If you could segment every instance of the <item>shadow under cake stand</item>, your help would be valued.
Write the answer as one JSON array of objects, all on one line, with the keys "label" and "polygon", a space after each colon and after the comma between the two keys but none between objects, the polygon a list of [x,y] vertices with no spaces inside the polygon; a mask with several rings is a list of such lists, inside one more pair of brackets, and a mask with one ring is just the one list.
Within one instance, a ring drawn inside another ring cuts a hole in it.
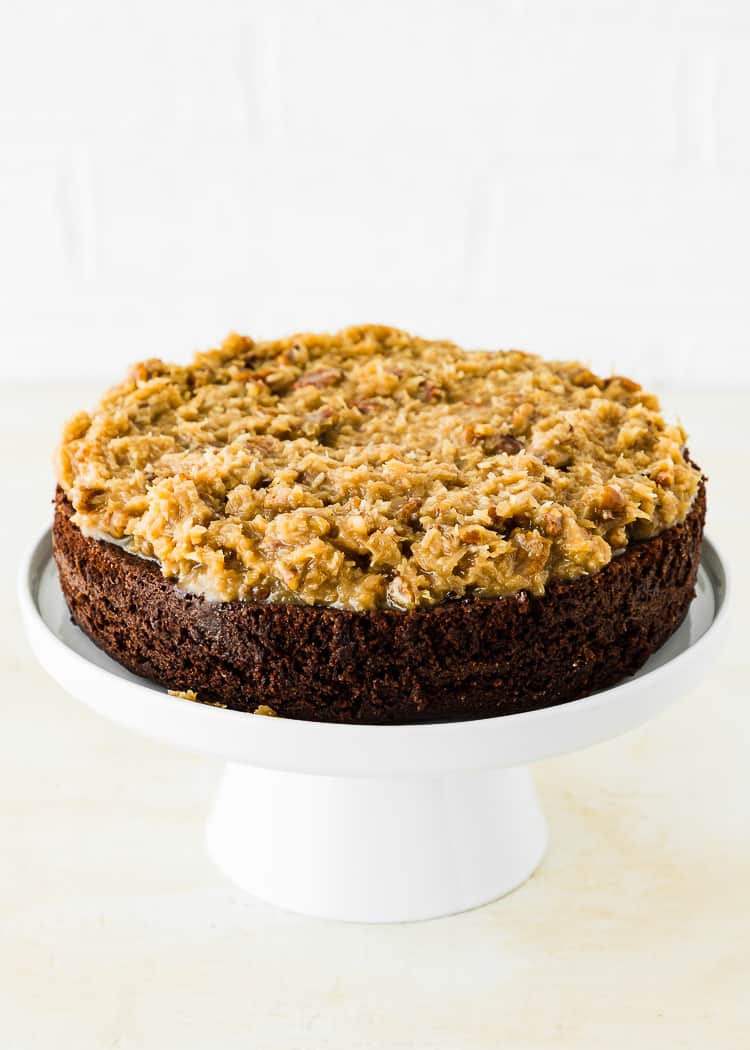
[{"label": "shadow under cake stand", "polygon": [[634,678],[587,698],[534,711],[470,721],[394,726],[340,725],[259,716],[170,697],[163,688],[129,673],[95,646],[70,620],[52,556],[50,531],[46,530],[20,567],[20,602],[29,639],[42,666],[72,695],[115,722],[182,749],[221,757],[227,763],[207,826],[207,848],[213,860],[232,881],[254,895],[286,909],[317,916],[355,921],[384,922],[424,919],[459,912],[499,898],[524,882],[540,863],[546,849],[546,826],[526,763],[588,746],[636,727],[669,705],[709,667],[726,618],[727,578],[722,559],[709,539],[704,541],[696,595],[685,622]]}]

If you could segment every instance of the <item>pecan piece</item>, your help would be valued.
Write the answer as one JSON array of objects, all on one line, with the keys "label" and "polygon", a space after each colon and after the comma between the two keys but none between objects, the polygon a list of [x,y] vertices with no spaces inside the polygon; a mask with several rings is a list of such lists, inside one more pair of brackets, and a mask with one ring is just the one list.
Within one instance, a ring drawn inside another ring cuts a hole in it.
[{"label": "pecan piece", "polygon": [[604,387],[605,383],[602,379],[587,368],[582,368],[572,374],[571,378],[571,382],[578,386],[588,387],[593,385],[600,389]]},{"label": "pecan piece", "polygon": [[462,543],[474,545],[482,543],[484,538],[483,531],[477,526],[468,525],[463,527],[459,533],[459,538]]},{"label": "pecan piece", "polygon": [[543,521],[545,533],[549,536],[558,536],[562,534],[563,528],[563,515],[561,509],[557,506],[552,506],[546,510],[543,517]]},{"label": "pecan piece", "polygon": [[426,404],[435,403],[443,398],[443,390],[436,384],[430,381],[424,381],[420,383],[417,395],[419,400]]},{"label": "pecan piece", "polygon": [[401,521],[407,524],[415,524],[417,519],[417,515],[422,505],[422,500],[416,497],[410,497],[396,510],[394,511],[394,515]]},{"label": "pecan piece", "polygon": [[510,455],[515,455],[523,449],[522,443],[512,435],[507,434],[493,435],[488,437],[483,440],[483,448],[489,454],[504,453]]},{"label": "pecan piece", "polygon": [[299,388],[305,386],[313,386],[317,388],[324,388],[337,384],[343,377],[343,372],[338,369],[319,369],[304,374],[294,381],[293,388]]},{"label": "pecan piece", "polygon": [[604,487],[600,501],[600,505],[603,510],[616,514],[622,513],[627,504],[626,498],[618,486],[609,484]]},{"label": "pecan piece", "polygon": [[351,401],[351,408],[355,409],[363,415],[369,415],[373,414],[377,411],[379,406],[375,401],[364,398]]},{"label": "pecan piece", "polygon": [[641,390],[641,385],[626,376],[614,375],[607,380],[607,386],[614,385],[618,385],[623,389],[630,392],[636,392]]}]

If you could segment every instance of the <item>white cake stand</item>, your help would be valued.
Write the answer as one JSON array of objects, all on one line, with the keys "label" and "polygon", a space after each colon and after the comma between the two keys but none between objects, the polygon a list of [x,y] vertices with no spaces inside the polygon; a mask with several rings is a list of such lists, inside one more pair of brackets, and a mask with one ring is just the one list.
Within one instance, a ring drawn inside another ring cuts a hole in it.
[{"label": "white cake stand", "polygon": [[103,653],[71,622],[57,579],[49,531],[45,531],[21,566],[20,601],[29,639],[41,664],[71,694],[118,723],[178,747],[221,757],[228,762],[207,827],[208,851],[221,870],[244,890],[286,909],[318,916],[356,921],[387,922],[437,917],[474,907],[508,893],[530,877],[545,853],[546,828],[526,763],[590,745],[638,726],[666,707],[702,675],[713,659],[726,617],[727,579],[722,559],[710,541],[705,541],[696,592],[687,620],[635,678],[589,698],[526,713],[472,721],[404,726],[335,725],[258,716],[174,698],[160,687],[132,675]]}]

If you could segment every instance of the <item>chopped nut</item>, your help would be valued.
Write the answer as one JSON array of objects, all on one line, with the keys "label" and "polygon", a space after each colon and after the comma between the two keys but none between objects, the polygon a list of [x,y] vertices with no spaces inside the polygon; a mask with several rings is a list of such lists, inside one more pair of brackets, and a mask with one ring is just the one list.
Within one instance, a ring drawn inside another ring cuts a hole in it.
[{"label": "chopped nut", "polygon": [[547,535],[555,537],[560,536],[563,530],[563,517],[562,510],[557,506],[551,506],[544,511],[543,518],[543,526]]},{"label": "chopped nut", "polygon": [[303,374],[294,381],[293,385],[295,389],[306,386],[313,386],[322,389],[337,384],[343,377],[343,372],[337,369],[320,369]]},{"label": "chopped nut", "polygon": [[636,392],[642,390],[641,385],[631,379],[630,378],[618,375],[612,375],[607,382],[607,386],[618,386],[629,392]]},{"label": "chopped nut", "polygon": [[482,542],[483,536],[481,529],[476,526],[466,526],[459,531],[459,538],[462,543],[471,544],[477,544]]},{"label": "chopped nut", "polygon": [[651,476],[658,486],[669,487],[674,484],[675,477],[674,466],[668,462],[659,465],[656,470],[652,472]]},{"label": "chopped nut", "polygon": [[422,505],[422,500],[415,497],[411,497],[402,503],[394,512],[399,521],[407,523],[412,523],[416,520],[417,514]]},{"label": "chopped nut", "polygon": [[600,504],[602,508],[615,514],[620,514],[625,508],[627,504],[626,498],[622,492],[616,485],[609,484],[604,487],[601,498]]},{"label": "chopped nut", "polygon": [[418,394],[419,399],[426,404],[438,402],[443,396],[443,392],[438,385],[429,381],[421,383]]},{"label": "chopped nut", "polygon": [[352,407],[364,415],[371,415],[377,412],[378,408],[378,403],[374,401],[365,399],[355,399],[352,403]]},{"label": "chopped nut", "polygon": [[574,372],[570,379],[575,385],[585,387],[595,386],[600,389],[604,388],[605,383],[600,377],[593,373],[587,368],[583,368]]},{"label": "chopped nut", "polygon": [[488,454],[504,453],[508,455],[514,455],[521,451],[523,447],[522,443],[512,435],[508,434],[501,434],[488,437],[483,440],[483,447]]}]

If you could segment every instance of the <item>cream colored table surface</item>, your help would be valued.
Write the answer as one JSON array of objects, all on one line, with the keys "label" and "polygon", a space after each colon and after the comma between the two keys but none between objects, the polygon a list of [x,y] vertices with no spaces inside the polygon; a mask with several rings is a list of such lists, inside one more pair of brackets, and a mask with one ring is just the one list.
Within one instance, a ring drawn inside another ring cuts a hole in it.
[{"label": "cream colored table surface", "polygon": [[373,1047],[455,1050],[564,1047],[585,1050],[688,1048],[715,1050],[750,1047],[750,678],[748,522],[750,511],[749,396],[673,393],[667,400],[690,426],[690,448],[709,475],[710,531],[732,563],[735,602],[729,640],[719,666],[677,705],[639,731],[581,753],[538,764],[535,773],[550,826],[551,844],[541,868],[526,886],[490,906],[445,920],[386,927],[326,923],[282,913],[242,895],[223,880],[204,855],[201,831],[220,765],[139,738],[101,719],[62,692],[35,663],[23,636],[15,599],[17,552],[50,514],[50,452],[65,414],[92,402],[94,390],[79,388],[5,388],[0,406],[3,491],[2,544],[0,812],[0,1050],[171,1050],[257,1048],[356,1050]]}]

